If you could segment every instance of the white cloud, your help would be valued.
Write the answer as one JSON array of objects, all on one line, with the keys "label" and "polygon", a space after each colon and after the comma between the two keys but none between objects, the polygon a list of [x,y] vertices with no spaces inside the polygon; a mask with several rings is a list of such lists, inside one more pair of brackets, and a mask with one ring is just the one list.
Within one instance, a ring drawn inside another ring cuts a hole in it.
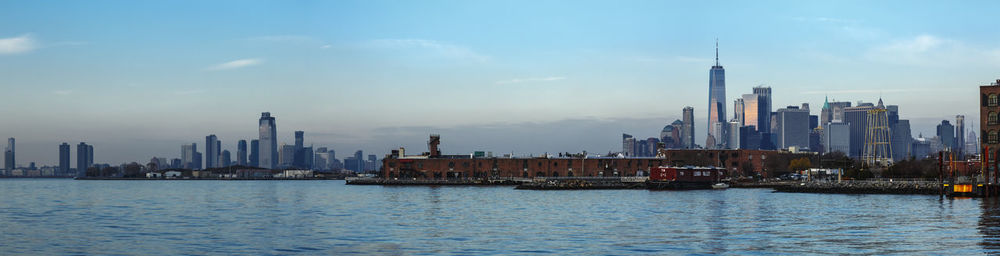
[{"label": "white cloud", "polygon": [[468,48],[461,46],[446,43],[432,40],[416,39],[380,39],[368,41],[368,45],[373,47],[395,49],[406,49],[413,48],[429,50],[439,54],[455,58],[468,59],[480,62],[485,62],[490,60],[490,57],[476,52]]},{"label": "white cloud", "polygon": [[1000,49],[995,48],[991,49],[973,46],[957,40],[924,34],[911,38],[894,40],[886,44],[873,47],[865,53],[864,57],[871,61],[902,65],[936,67],[956,67],[987,64],[1000,65]]},{"label": "white cloud", "polygon": [[324,45],[323,45],[319,48],[324,49],[328,49],[332,47],[332,45],[328,44]]},{"label": "white cloud", "polygon": [[263,61],[262,59],[252,58],[247,59],[241,59],[227,62],[218,64],[207,68],[206,70],[225,70],[234,69],[252,66],[261,64]]},{"label": "white cloud", "polygon": [[58,95],[68,95],[72,93],[74,91],[70,90],[56,90],[51,93]]},{"label": "white cloud", "polygon": [[26,53],[38,48],[38,45],[31,35],[27,34],[16,37],[6,38],[0,38],[0,55]]},{"label": "white cloud", "polygon": [[912,88],[910,89],[884,89],[880,90],[876,89],[864,89],[842,90],[820,91],[805,91],[800,94],[863,94],[886,93],[902,93],[911,92],[926,91],[926,89],[920,89]]},{"label": "white cloud", "polygon": [[558,76],[554,76],[552,77],[529,78],[519,78],[507,80],[499,81],[496,82],[496,84],[511,84],[529,82],[540,82],[555,81],[568,79],[566,77]]}]

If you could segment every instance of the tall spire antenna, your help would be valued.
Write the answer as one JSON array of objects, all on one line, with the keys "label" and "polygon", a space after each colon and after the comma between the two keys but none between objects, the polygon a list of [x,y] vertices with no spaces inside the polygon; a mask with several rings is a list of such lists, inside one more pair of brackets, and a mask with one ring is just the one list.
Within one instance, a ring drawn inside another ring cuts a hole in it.
[{"label": "tall spire antenna", "polygon": [[716,59],[715,57],[716,62],[716,66],[719,66],[718,47],[718,38],[716,38]]}]

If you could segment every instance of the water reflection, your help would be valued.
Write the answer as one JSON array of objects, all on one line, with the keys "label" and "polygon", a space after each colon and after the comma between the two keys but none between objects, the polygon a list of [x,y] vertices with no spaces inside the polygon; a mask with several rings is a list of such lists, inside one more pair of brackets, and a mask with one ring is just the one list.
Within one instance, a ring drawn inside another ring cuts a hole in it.
[{"label": "water reflection", "polygon": [[982,237],[982,241],[980,244],[987,253],[994,254],[1000,252],[1000,198],[992,198],[981,199],[982,213],[978,225],[978,229]]}]

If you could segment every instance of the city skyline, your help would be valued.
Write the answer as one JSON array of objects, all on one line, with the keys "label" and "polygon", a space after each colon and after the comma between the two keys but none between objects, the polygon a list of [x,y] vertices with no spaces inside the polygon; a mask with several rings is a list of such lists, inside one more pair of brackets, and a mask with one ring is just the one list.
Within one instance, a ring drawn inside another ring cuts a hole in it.
[{"label": "city skyline", "polygon": [[[232,4],[224,2],[190,4],[176,3],[107,3],[68,3],[58,6],[21,2],[4,4],[0,14],[0,81],[11,98],[0,103],[0,136],[18,138],[17,164],[58,165],[58,144],[84,142],[98,146],[95,163],[141,162],[151,157],[177,155],[177,145],[197,143],[208,134],[218,134],[224,149],[235,153],[236,141],[256,138],[257,132],[248,126],[259,112],[269,111],[283,118],[276,142],[291,144],[294,130],[308,131],[311,141],[346,153],[359,149],[381,155],[396,147],[421,148],[424,134],[444,133],[452,154],[477,150],[523,153],[616,151],[619,133],[627,132],[643,139],[682,115],[676,110],[694,105],[696,124],[707,124],[705,69],[711,66],[715,37],[723,41],[727,71],[726,106],[761,83],[773,89],[773,110],[806,102],[818,107],[826,95],[843,102],[875,102],[880,97],[904,109],[900,115],[909,120],[913,135],[933,136],[940,120],[952,120],[957,115],[978,116],[978,107],[966,100],[976,87],[1000,77],[1000,48],[995,45],[998,35],[976,33],[999,25],[987,15],[956,18],[957,13],[975,13],[999,4],[990,1],[975,5],[876,3],[786,3],[782,11],[748,3],[710,4],[629,2],[611,6],[593,3],[538,3],[528,11],[513,3],[409,3],[361,2],[344,14],[339,3],[288,4],[272,10],[268,4],[238,2],[245,9],[187,21],[170,17],[179,14],[213,13]],[[499,26],[490,22],[508,17],[476,10],[510,10],[510,15],[526,19]],[[704,143],[709,128],[696,125],[694,143]],[[260,20],[248,29],[233,29],[249,20]],[[458,33],[491,26],[491,33]],[[727,14],[710,20],[701,19],[717,12]],[[130,26],[143,23],[156,24],[147,29]]]}]

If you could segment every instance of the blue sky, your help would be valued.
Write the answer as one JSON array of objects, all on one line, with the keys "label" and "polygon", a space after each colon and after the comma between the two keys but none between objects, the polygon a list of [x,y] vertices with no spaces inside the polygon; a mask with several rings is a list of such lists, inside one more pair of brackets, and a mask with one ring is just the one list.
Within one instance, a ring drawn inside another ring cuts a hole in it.
[{"label": "blue sky", "polygon": [[[695,106],[697,125],[704,125],[709,69],[713,62],[715,38],[720,39],[720,59],[727,72],[728,114],[732,115],[732,100],[759,84],[773,87],[775,107],[811,103],[815,115],[825,96],[843,101],[877,101],[880,93],[887,104],[899,104],[902,118],[913,120],[913,134],[933,135],[934,124],[962,113],[977,121],[976,87],[1000,78],[1000,20],[995,19],[1000,1],[940,2],[902,1],[687,1],[158,1],[0,1],[0,118],[0,137],[18,138],[18,163],[56,164],[58,143],[86,141],[95,145],[97,162],[147,161],[151,156],[177,158],[182,143],[204,142],[204,136],[217,133],[226,148],[234,151],[236,140],[256,138],[256,121],[263,110],[276,115],[281,142],[290,143],[293,130],[306,130],[307,142],[336,149],[340,158],[360,148],[381,155],[400,145],[422,152],[427,133],[442,133],[445,153],[466,153],[472,150],[525,153],[620,150],[620,132],[643,137],[656,136],[661,127],[679,117],[683,106]],[[699,142],[704,142],[705,127],[698,127]]]}]

